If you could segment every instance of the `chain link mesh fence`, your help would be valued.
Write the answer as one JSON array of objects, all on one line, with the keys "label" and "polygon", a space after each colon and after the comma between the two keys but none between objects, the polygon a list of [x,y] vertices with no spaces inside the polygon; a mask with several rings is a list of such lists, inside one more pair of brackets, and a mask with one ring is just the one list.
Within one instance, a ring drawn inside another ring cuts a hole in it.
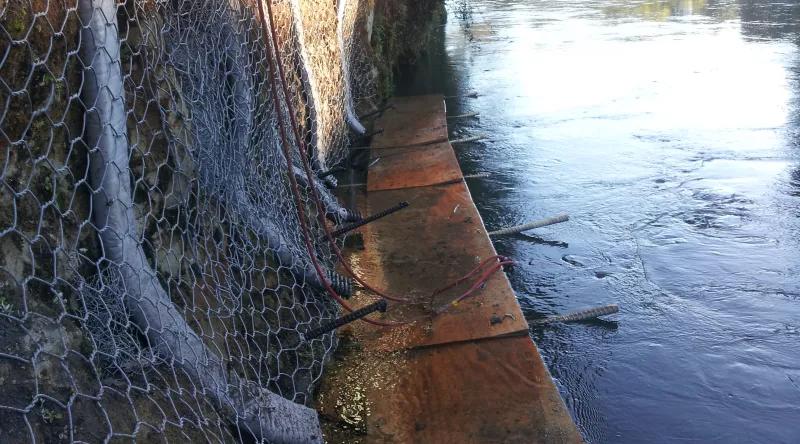
[{"label": "chain link mesh fence", "polygon": [[[108,441],[117,438],[160,441],[236,441],[246,435],[281,440],[266,429],[282,420],[269,417],[284,406],[274,395],[307,406],[336,340],[332,334],[304,342],[300,333],[336,316],[339,310],[323,290],[325,277],[344,289],[346,279],[336,275],[334,259],[323,242],[306,249],[297,214],[299,204],[307,211],[312,240],[322,238],[308,187],[317,188],[332,224],[354,219],[322,184],[301,174],[301,156],[308,156],[318,173],[343,160],[350,136],[362,132],[356,110],[369,109],[375,97],[375,71],[369,60],[367,0],[342,0],[336,4],[307,0],[271,0],[272,20],[260,20],[258,2],[241,0],[0,0],[0,355],[0,442]],[[301,200],[293,199],[288,174],[294,174],[301,186]],[[274,83],[278,63],[286,74],[285,92]],[[294,124],[300,137],[281,138],[279,131]],[[325,268],[323,279],[310,264],[312,253]]]}]

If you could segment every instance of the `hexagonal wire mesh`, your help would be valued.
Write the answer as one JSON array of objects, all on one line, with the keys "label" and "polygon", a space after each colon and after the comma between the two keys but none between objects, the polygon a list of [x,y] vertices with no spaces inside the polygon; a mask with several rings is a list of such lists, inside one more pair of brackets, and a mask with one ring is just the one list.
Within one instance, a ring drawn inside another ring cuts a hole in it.
[{"label": "hexagonal wire mesh", "polygon": [[[272,394],[307,405],[336,339],[330,335],[305,343],[299,333],[337,315],[338,309],[324,293],[322,280],[309,261],[312,253],[333,278],[335,262],[326,245],[316,243],[309,252],[298,218],[298,204],[307,211],[311,239],[319,239],[321,232],[308,186],[321,192],[329,220],[336,222],[353,218],[319,182],[307,180],[299,166],[305,154],[318,172],[342,160],[352,132],[362,131],[352,108],[369,103],[375,91],[366,35],[368,0],[341,0],[338,5],[310,0],[271,0],[272,20],[260,20],[258,2],[245,0],[0,0],[0,309],[0,437],[11,442],[63,440],[95,442],[115,438],[237,441],[245,428],[258,438],[276,437],[268,431]],[[293,199],[288,174],[296,174],[301,200]],[[278,62],[285,72],[286,88],[275,86]],[[270,21],[277,39],[270,38]]]}]

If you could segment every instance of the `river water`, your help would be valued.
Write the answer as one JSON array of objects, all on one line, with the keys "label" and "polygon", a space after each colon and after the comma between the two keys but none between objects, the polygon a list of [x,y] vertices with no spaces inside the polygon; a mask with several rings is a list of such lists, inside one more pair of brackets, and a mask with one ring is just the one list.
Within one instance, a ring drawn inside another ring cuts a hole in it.
[{"label": "river water", "polygon": [[[461,0],[448,3],[448,21],[430,52],[413,71],[406,71],[397,94],[436,92],[462,96],[448,99],[448,114],[479,112],[481,117],[451,120],[451,138],[484,133],[489,139],[457,148],[464,172],[491,172],[491,178],[470,181],[471,190],[489,230],[565,212],[571,216],[571,222],[496,241],[498,251],[519,261],[509,276],[529,319],[586,307],[618,302],[622,312],[611,321],[561,325],[530,331],[585,438],[592,442],[737,442],[800,443],[800,82],[800,1],[785,1]],[[464,97],[475,90],[478,98]]]}]

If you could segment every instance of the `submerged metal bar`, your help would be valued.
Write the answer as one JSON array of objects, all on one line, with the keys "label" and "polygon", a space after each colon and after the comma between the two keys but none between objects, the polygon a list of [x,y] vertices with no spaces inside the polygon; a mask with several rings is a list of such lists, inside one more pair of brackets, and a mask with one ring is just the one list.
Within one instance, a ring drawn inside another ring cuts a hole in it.
[{"label": "submerged metal bar", "polygon": [[451,145],[452,144],[465,143],[478,141],[486,139],[488,137],[485,135],[475,135],[477,136],[472,136],[460,139],[450,140]]},{"label": "submerged metal bar", "polygon": [[354,311],[346,315],[336,319],[317,328],[309,330],[308,332],[303,335],[306,340],[310,340],[329,332],[349,323],[362,318],[372,313],[377,311],[382,313],[386,311],[388,305],[385,299],[378,300],[379,301]]},{"label": "submerged metal bar", "polygon": [[[369,223],[389,215],[409,206],[409,202],[403,201],[394,206],[369,216],[361,220],[344,226],[330,233],[334,238],[353,230],[354,230]],[[322,240],[324,240],[323,236]]]},{"label": "submerged metal bar", "polygon": [[516,234],[525,231],[555,224],[565,222],[569,220],[569,216],[565,214],[560,215],[530,223],[506,228],[487,233],[491,236],[495,236],[511,234]]},{"label": "submerged metal bar", "polygon": [[479,117],[480,115],[479,113],[475,112],[470,112],[472,113],[467,113],[459,115],[450,115],[446,117],[448,120],[451,119],[468,118],[473,117]]},{"label": "submerged metal bar", "polygon": [[482,178],[486,178],[492,175],[489,173],[477,173],[464,175],[462,177],[454,179],[441,182],[433,185],[447,185],[461,182],[467,179]]},{"label": "submerged metal bar", "polygon": [[463,97],[468,98],[477,98],[480,94],[476,91],[475,91],[462,95],[452,95],[443,97],[446,99],[461,98]]},{"label": "submerged metal bar", "polygon": [[572,312],[561,315],[551,316],[541,319],[531,321],[530,323],[534,325],[542,325],[559,322],[570,322],[587,320],[606,315],[614,314],[619,312],[619,308],[617,304],[608,305]]}]

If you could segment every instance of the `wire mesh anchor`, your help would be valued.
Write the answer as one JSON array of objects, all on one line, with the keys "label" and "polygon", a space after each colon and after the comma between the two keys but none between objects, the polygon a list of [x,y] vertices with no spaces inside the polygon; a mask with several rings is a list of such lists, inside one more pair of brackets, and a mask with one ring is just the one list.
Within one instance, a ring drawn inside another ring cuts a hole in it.
[{"label": "wire mesh anchor", "polygon": [[[331,236],[335,238],[360,227],[398,211],[409,206],[409,202],[403,201],[394,206],[374,214],[355,222],[351,223],[331,232]],[[326,236],[322,236],[320,240],[324,240]]]},{"label": "wire mesh anchor", "polygon": [[349,323],[362,318],[376,311],[383,313],[385,312],[388,306],[387,302],[384,298],[379,301],[354,311],[344,316],[338,318],[317,328],[311,329],[303,335],[306,341],[316,338]]}]

